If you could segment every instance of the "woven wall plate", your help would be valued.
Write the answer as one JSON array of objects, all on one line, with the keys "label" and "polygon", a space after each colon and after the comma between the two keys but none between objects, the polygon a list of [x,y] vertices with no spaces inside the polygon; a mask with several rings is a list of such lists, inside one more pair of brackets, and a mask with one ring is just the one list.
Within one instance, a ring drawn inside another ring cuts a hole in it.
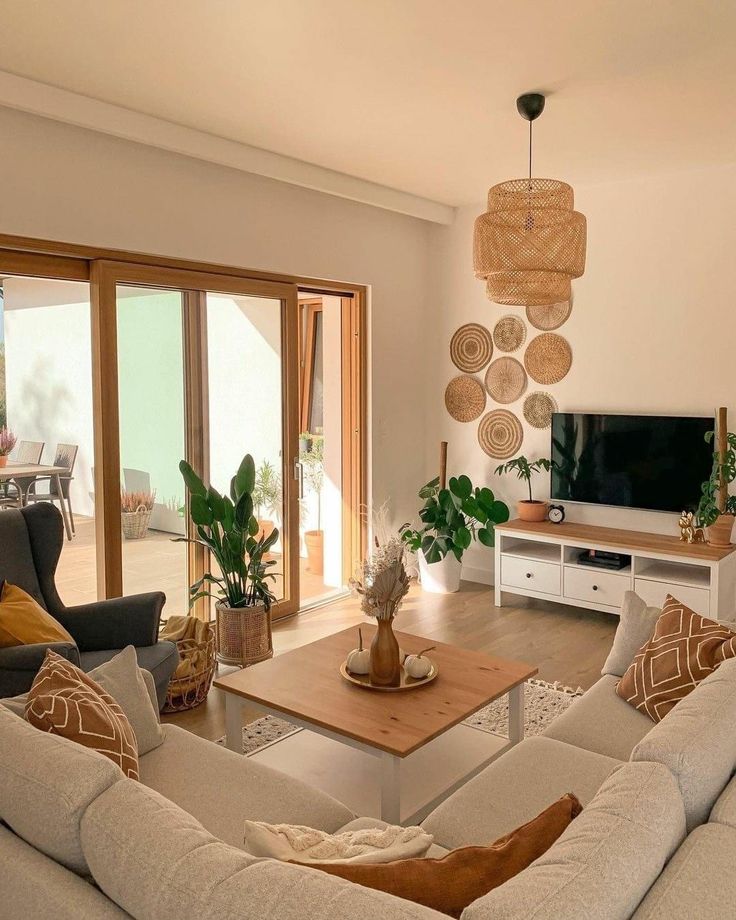
[{"label": "woven wall plate", "polygon": [[508,315],[501,318],[496,324],[493,331],[493,338],[495,346],[500,350],[504,352],[512,352],[517,350],[524,342],[526,338],[526,327],[523,321],[518,317],[514,315]]},{"label": "woven wall plate", "polygon": [[532,340],[526,350],[524,361],[526,369],[530,377],[539,384],[548,385],[557,383],[567,375],[572,363],[572,351],[568,341],[560,335],[555,333],[543,333]]},{"label": "woven wall plate", "polygon": [[503,356],[492,362],[485,375],[485,386],[492,399],[501,404],[511,403],[519,399],[525,391],[527,386],[527,375],[521,363],[513,357]]},{"label": "woven wall plate", "polygon": [[545,392],[540,391],[536,391],[529,394],[524,401],[523,408],[523,415],[527,422],[534,428],[543,429],[551,426],[552,418],[552,414],[558,411],[557,403],[551,395]]},{"label": "woven wall plate", "polygon": [[493,351],[493,342],[491,334],[485,327],[471,322],[460,327],[453,335],[450,344],[450,353],[452,361],[459,369],[468,373],[473,373],[482,370],[491,359]]},{"label": "woven wall plate", "polygon": [[495,459],[503,460],[508,459],[518,452],[523,442],[523,429],[518,417],[508,410],[502,409],[496,409],[486,414],[481,420],[478,430],[478,442],[486,454]]},{"label": "woven wall plate", "polygon": [[545,305],[527,306],[526,311],[527,319],[532,326],[540,330],[549,331],[559,328],[569,318],[572,307],[570,300],[550,305]]},{"label": "woven wall plate", "polygon": [[483,384],[475,377],[467,375],[459,375],[449,382],[445,392],[445,403],[447,411],[453,419],[462,422],[469,422],[478,418],[486,408],[486,394]]}]

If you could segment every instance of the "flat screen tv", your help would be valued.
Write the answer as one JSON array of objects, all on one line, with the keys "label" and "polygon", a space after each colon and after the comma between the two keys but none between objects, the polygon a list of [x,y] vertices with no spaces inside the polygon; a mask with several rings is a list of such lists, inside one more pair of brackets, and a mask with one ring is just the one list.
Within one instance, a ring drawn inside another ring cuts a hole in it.
[{"label": "flat screen tv", "polygon": [[670,512],[695,509],[699,501],[701,484],[711,473],[713,448],[703,440],[705,433],[714,429],[714,417],[637,416],[578,413],[554,413],[552,421],[552,458],[561,467],[551,475],[551,497],[558,500]]}]

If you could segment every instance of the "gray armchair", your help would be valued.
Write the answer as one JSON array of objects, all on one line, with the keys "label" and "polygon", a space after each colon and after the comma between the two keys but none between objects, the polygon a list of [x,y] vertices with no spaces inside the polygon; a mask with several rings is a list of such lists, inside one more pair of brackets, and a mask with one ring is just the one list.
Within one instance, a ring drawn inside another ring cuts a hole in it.
[{"label": "gray armchair", "polygon": [[20,587],[27,592],[67,629],[76,644],[62,643],[18,646],[0,650],[0,698],[24,693],[29,689],[49,647],[86,671],[108,660],[127,645],[135,645],[139,665],[153,674],[160,706],[164,703],[168,682],[179,661],[177,648],[172,642],[158,641],[159,622],[165,599],[162,591],[106,600],[70,608],[63,605],[56,590],[54,577],[63,544],[63,522],[59,509],[48,503],[40,503],[20,509],[9,509],[0,513],[0,579]]}]

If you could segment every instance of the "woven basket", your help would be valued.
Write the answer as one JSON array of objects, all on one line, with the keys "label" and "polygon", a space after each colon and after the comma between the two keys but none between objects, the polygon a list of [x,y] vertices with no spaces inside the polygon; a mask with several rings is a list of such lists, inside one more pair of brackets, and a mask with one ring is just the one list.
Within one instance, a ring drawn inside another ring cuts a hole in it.
[{"label": "woven basket", "polygon": [[273,657],[271,618],[270,614],[263,605],[241,608],[231,608],[221,602],[216,602],[217,657],[219,661],[225,664],[247,667]]},{"label": "woven basket", "polygon": [[216,652],[216,640],[214,628],[208,625],[206,638],[202,643],[191,639],[183,639],[176,643],[180,659],[195,662],[193,670],[185,677],[170,679],[163,712],[178,712],[194,708],[204,702],[208,694],[217,665]]},{"label": "woven basket", "polygon": [[144,538],[148,530],[152,513],[152,509],[147,509],[144,505],[140,505],[134,512],[121,512],[122,526],[122,531],[125,539],[131,540]]}]

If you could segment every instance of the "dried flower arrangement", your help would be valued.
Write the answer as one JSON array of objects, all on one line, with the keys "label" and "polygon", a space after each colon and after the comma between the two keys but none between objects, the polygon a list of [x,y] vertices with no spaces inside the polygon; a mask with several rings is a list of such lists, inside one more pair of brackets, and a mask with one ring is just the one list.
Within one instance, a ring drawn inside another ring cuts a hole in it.
[{"label": "dried flower arrangement", "polygon": [[155,500],[156,491],[131,491],[121,490],[121,511],[125,513],[132,513],[144,510],[150,512],[153,508]]},{"label": "dried flower arrangement", "polygon": [[15,446],[17,439],[13,432],[5,426],[0,427],[0,456],[5,456],[9,455]]},{"label": "dried flower arrangement", "polygon": [[384,543],[375,538],[375,547],[370,557],[363,562],[350,584],[354,593],[361,596],[361,609],[368,616],[381,620],[389,620],[393,619],[409,589],[409,577],[404,566],[404,547],[400,538],[394,533]]}]

